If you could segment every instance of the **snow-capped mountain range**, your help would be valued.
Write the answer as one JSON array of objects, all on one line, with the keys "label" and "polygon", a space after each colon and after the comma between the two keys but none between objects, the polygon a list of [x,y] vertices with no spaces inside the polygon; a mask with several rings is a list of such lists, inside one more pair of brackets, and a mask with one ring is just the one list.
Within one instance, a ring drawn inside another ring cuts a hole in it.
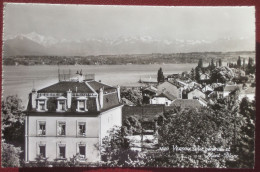
[{"label": "snow-capped mountain range", "polygon": [[179,39],[171,40],[162,40],[156,39],[150,36],[138,36],[128,37],[120,36],[115,39],[107,39],[103,38],[97,39],[90,39],[72,40],[60,39],[60,40],[50,36],[44,36],[34,32],[27,34],[21,34],[12,36],[6,35],[4,41],[4,56],[27,55],[35,55],[39,56],[43,55],[72,56],[76,56],[116,54],[139,54],[162,53],[174,53],[187,52],[220,51],[254,51],[254,47],[255,43],[248,38],[238,38],[240,39],[225,38],[214,41],[200,40],[183,40]]}]

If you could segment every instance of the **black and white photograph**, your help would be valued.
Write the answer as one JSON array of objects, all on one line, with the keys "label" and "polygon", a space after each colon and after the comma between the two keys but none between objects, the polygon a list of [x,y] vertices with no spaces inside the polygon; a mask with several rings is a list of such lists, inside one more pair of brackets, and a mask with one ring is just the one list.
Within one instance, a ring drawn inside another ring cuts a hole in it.
[{"label": "black and white photograph", "polygon": [[255,96],[256,88],[255,31],[255,6],[221,6],[217,7],[205,6],[138,6],[104,5],[49,4],[39,3],[4,3],[3,21],[2,56],[1,149],[1,167],[126,167],[179,168],[255,168],[255,117],[256,109]]}]

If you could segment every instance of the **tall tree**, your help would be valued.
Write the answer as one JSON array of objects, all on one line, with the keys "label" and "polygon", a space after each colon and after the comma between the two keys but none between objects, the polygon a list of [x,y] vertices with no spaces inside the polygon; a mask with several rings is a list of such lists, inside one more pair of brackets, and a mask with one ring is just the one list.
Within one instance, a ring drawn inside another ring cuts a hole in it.
[{"label": "tall tree", "polygon": [[253,58],[249,57],[248,64],[246,71],[247,74],[255,74],[255,67]]},{"label": "tall tree", "polygon": [[16,96],[8,96],[3,102],[2,100],[1,108],[2,114],[1,118],[2,140],[2,165],[6,167],[19,167],[23,156],[22,151],[24,147],[24,115],[22,112],[23,108],[21,99],[20,99]]},{"label": "tall tree", "polygon": [[157,79],[158,84],[160,82],[164,82],[165,78],[163,74],[162,68],[161,68],[158,70]]},{"label": "tall tree", "polygon": [[197,67],[195,69],[195,79],[198,83],[200,81],[200,77],[201,73],[202,73],[201,68]]},{"label": "tall tree", "polygon": [[22,113],[23,108],[21,99],[20,99],[16,96],[8,96],[2,103],[1,109],[2,111],[2,130],[3,138],[6,142],[22,148],[24,147],[24,121],[25,115],[26,114]]},{"label": "tall tree", "polygon": [[219,59],[219,67],[223,66],[222,65],[222,61],[223,60]]},{"label": "tall tree", "polygon": [[200,68],[204,67],[203,66],[203,60],[201,59],[199,59],[198,66]]},{"label": "tall tree", "polygon": [[239,55],[237,62],[237,65],[240,69],[241,65],[241,57]]},{"label": "tall tree", "polygon": [[190,74],[190,78],[191,80],[195,80],[195,72],[194,68],[192,68]]},{"label": "tall tree", "polygon": [[247,97],[246,97],[244,98],[243,98],[240,104],[240,113],[244,119],[239,122],[243,122],[243,124],[239,129],[238,127],[239,131],[237,138],[237,143],[233,149],[234,153],[238,155],[238,159],[235,163],[231,163],[230,167],[243,168],[253,168],[254,166],[254,157],[255,153],[254,149],[255,149],[254,143],[255,139],[255,118],[256,110],[255,101],[251,102],[249,101]]},{"label": "tall tree", "polygon": [[211,59],[211,67],[213,70],[214,66],[215,68],[214,59]]}]

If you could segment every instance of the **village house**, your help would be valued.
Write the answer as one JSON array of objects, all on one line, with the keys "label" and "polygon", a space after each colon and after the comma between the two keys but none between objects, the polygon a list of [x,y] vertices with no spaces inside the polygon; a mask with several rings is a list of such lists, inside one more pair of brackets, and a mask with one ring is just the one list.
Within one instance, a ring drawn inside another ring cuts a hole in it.
[{"label": "village house", "polygon": [[204,92],[204,93],[208,91],[211,91],[212,93],[213,89],[210,85],[207,85],[202,88],[202,92]]},{"label": "village house", "polygon": [[168,92],[165,91],[159,94],[160,95],[156,95],[151,99],[150,100],[150,104],[162,104],[166,106],[170,106],[171,103],[176,99],[178,98],[172,95]]},{"label": "village house", "polygon": [[100,161],[100,146],[103,138],[108,134],[107,131],[116,125],[121,127],[122,123],[122,106],[120,98],[120,87],[113,87],[94,80],[94,78],[90,79],[85,77],[80,73],[76,78],[67,80],[61,80],[57,83],[38,90],[33,89],[30,94],[25,123],[25,161],[27,162],[34,161],[37,156],[48,159],[48,161],[63,160],[68,160],[78,153],[81,163],[91,163]]},{"label": "village house", "polygon": [[158,91],[157,92],[158,95],[163,92],[168,92],[166,93],[170,94],[178,99],[182,99],[182,93],[183,89],[182,87],[178,87],[172,83],[170,82],[166,82],[168,81],[164,82],[158,85],[157,88]]},{"label": "village house", "polygon": [[195,89],[187,93],[187,98],[190,99],[197,99],[201,98],[205,99],[206,98],[205,93],[204,93],[201,91],[197,89]]},{"label": "village house", "polygon": [[143,100],[143,104],[150,104],[150,99],[153,99],[151,98],[157,94],[157,88],[156,88],[153,86],[148,86],[150,87],[143,88],[142,91]]},{"label": "village house", "polygon": [[200,75],[200,81],[198,81],[202,84],[205,83],[206,84],[210,83],[210,78],[209,74],[205,73],[204,73]]},{"label": "village house", "polygon": [[236,90],[240,90],[239,91],[241,90],[241,86],[237,85],[224,85],[219,87],[218,87],[214,89],[214,91],[216,94],[216,98],[223,98],[227,96],[232,92]]},{"label": "village house", "polygon": [[200,87],[201,89],[201,85],[196,82],[192,81],[191,81],[187,83],[188,85],[189,90],[190,89],[195,88],[199,89]]},{"label": "village house", "polygon": [[170,74],[172,75],[168,75],[166,79],[168,81],[173,81],[181,77],[181,74]]}]

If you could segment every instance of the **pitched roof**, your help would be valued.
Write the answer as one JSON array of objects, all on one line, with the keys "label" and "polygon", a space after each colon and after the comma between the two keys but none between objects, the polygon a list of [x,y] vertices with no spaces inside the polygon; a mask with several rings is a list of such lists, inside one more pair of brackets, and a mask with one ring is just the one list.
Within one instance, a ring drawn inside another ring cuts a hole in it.
[{"label": "pitched roof", "polygon": [[120,104],[120,102],[119,102],[117,93],[113,93],[109,94],[104,94],[103,99],[103,109],[107,109],[109,108]]},{"label": "pitched roof", "polygon": [[190,91],[186,93],[189,94],[193,92],[198,92],[202,94],[206,94],[204,93],[200,90],[196,88],[194,90],[190,90]]},{"label": "pitched roof", "polygon": [[159,93],[164,91],[167,92],[172,95],[176,95],[175,96],[179,95],[179,89],[176,85],[171,82],[165,82],[157,86],[158,92]]},{"label": "pitched roof", "polygon": [[99,92],[99,89],[101,88],[105,89],[103,90],[109,92],[111,91],[115,91],[116,89],[116,88],[102,83],[100,82],[94,81],[96,80],[90,80],[92,81],[87,81],[87,85],[88,84],[97,92]]},{"label": "pitched roof", "polygon": [[71,90],[72,92],[85,93],[94,93],[94,91],[99,92],[99,88],[103,88],[105,92],[109,92],[116,91],[116,88],[93,80],[90,81],[83,82],[67,81],[62,81],[42,89],[38,90],[38,93],[66,93],[66,91]]},{"label": "pitched roof", "polygon": [[219,83],[214,83],[210,86],[213,88],[216,88],[224,85],[225,84]]},{"label": "pitched roof", "polygon": [[154,105],[148,104],[150,105],[136,106],[124,106],[122,109],[122,116],[123,120],[131,116],[132,116],[138,119],[143,119],[143,121],[152,121],[158,117],[158,116],[163,114],[164,112],[164,105]]},{"label": "pitched roof", "polygon": [[208,90],[204,92],[207,96],[208,95],[212,93],[213,91]]},{"label": "pitched roof", "polygon": [[202,106],[200,102],[198,100],[194,99],[177,99],[170,105],[173,106],[183,108],[200,108]]},{"label": "pitched roof", "polygon": [[50,86],[46,87],[42,89],[38,90],[38,93],[65,93],[69,90],[76,92],[76,90],[80,93],[94,93],[84,82],[80,82],[66,81],[62,81],[64,82],[59,82]]},{"label": "pitched roof", "polygon": [[150,86],[146,88],[144,88],[144,91],[149,91],[155,93],[157,92],[157,88],[153,87],[154,86]]}]

